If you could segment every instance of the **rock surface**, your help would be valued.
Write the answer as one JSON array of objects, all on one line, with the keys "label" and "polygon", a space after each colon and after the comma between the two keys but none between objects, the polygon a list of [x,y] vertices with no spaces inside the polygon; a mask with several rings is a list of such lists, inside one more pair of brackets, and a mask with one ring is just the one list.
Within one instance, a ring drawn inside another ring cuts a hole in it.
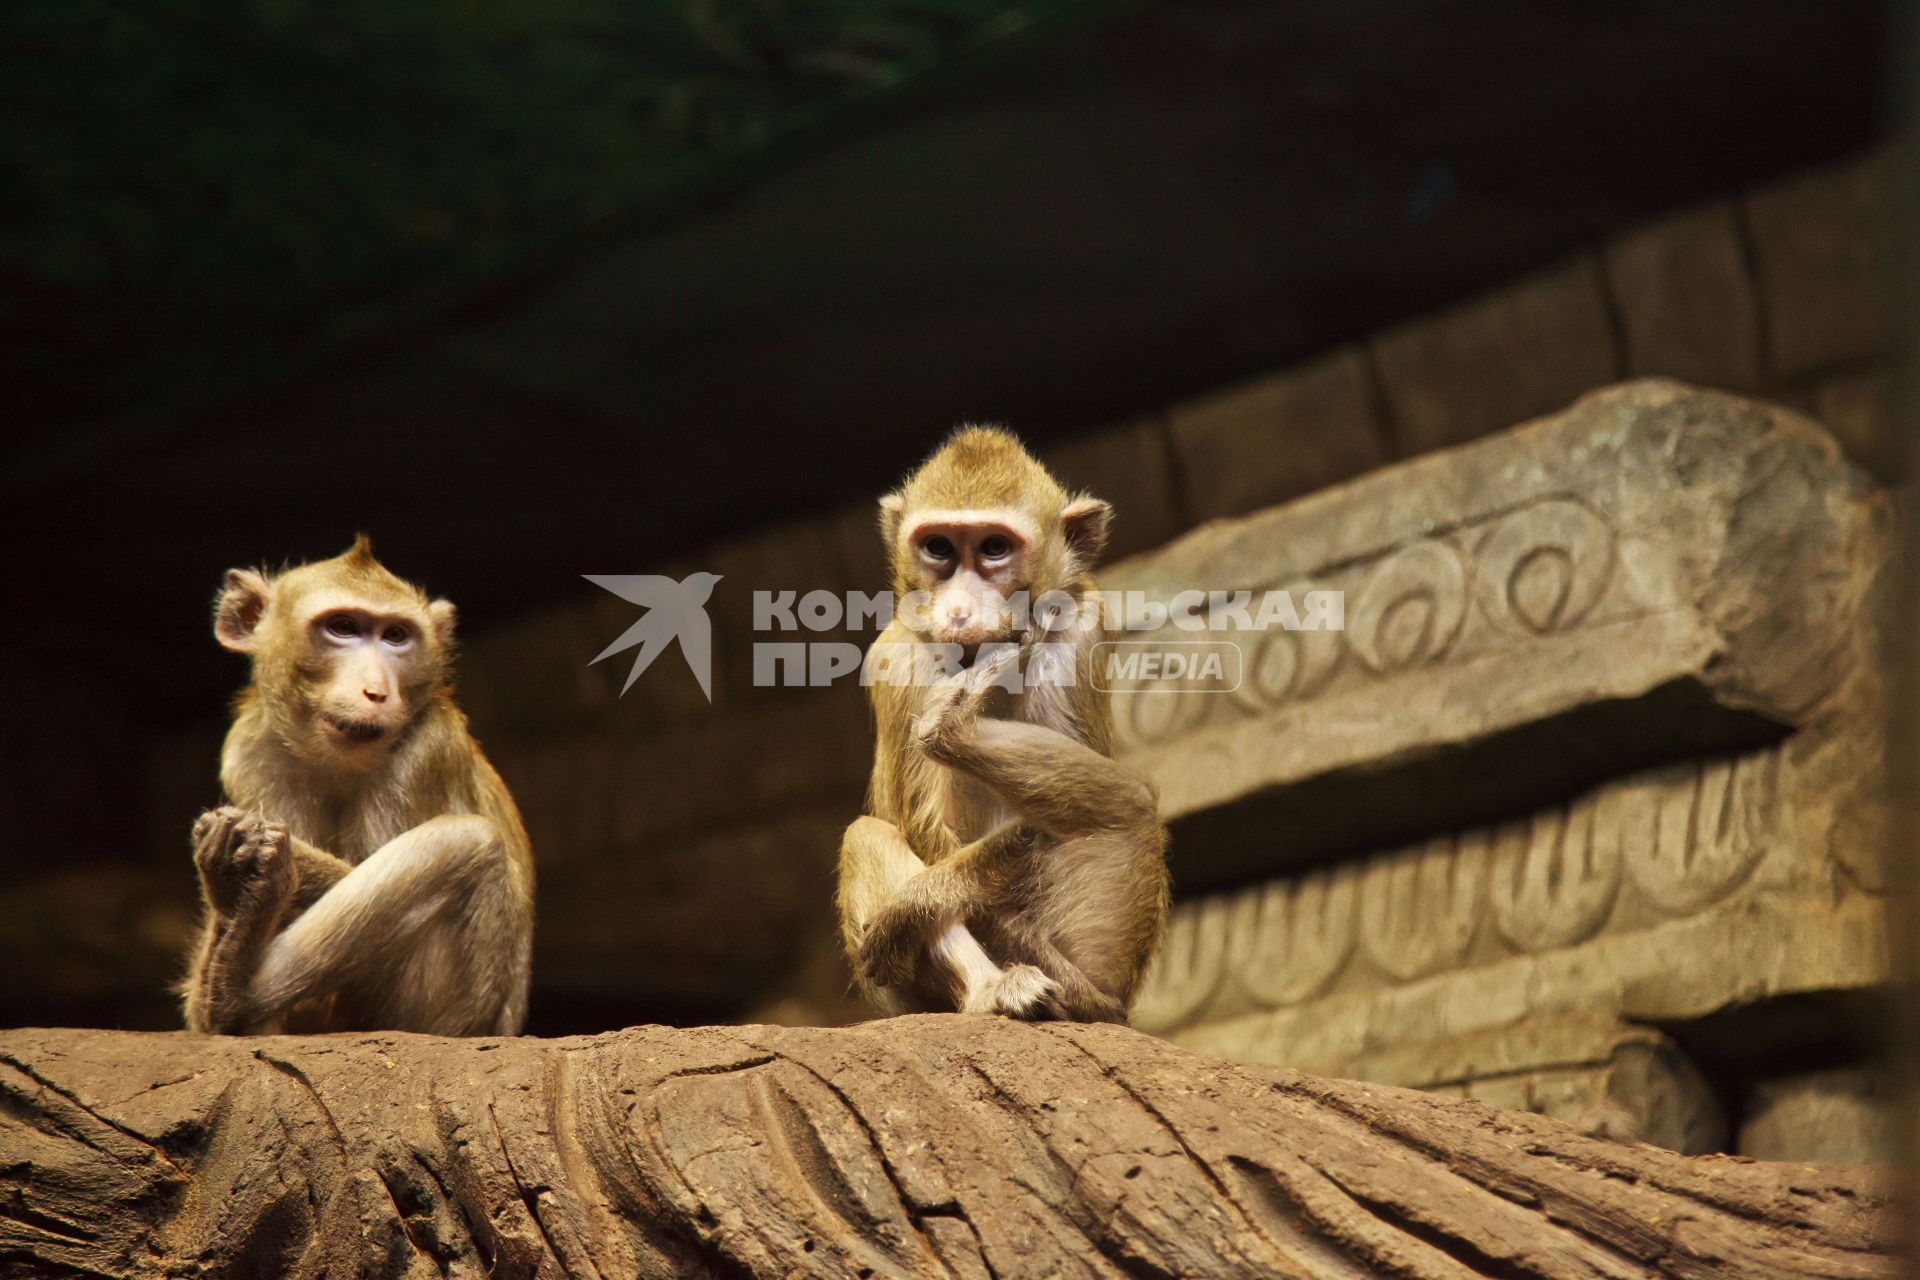
[{"label": "rock surface", "polygon": [[1698,1158],[1583,1136],[1553,1121],[1421,1094],[1208,1061],[1123,1028],[1031,1025],[948,1015],[838,1029],[644,1028],[573,1040],[446,1040],[404,1035],[240,1039],[84,1031],[12,1031],[0,1037],[0,1268],[7,1274],[381,1276],[1075,1276],[1736,1277],[1892,1275],[1898,1265],[1883,1197],[1869,1171]]}]

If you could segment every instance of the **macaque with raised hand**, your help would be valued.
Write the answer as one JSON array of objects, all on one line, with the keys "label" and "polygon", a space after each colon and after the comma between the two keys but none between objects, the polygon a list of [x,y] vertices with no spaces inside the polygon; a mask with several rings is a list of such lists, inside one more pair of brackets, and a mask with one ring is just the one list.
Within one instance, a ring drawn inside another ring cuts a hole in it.
[{"label": "macaque with raised hand", "polygon": [[1164,830],[1150,786],[1112,759],[1109,695],[1092,680],[1093,647],[1107,636],[1088,570],[1103,546],[1111,508],[1096,498],[1068,494],[1010,433],[996,428],[964,427],[879,505],[891,565],[897,615],[869,653],[868,679],[878,738],[867,810],[843,836],[837,897],[843,936],[859,987],[882,1011],[993,1012],[1021,1018],[1124,1022],[1143,970],[1162,933],[1168,902]]},{"label": "macaque with raised hand", "polygon": [[192,836],[205,905],[203,928],[181,991],[190,1029],[235,1034],[286,1031],[403,1030],[452,1035],[517,1033],[526,1014],[533,916],[533,871],[528,841],[513,799],[472,738],[450,691],[454,609],[388,572],[362,535],[346,554],[274,575],[232,569],[216,602],[214,631],[221,645],[251,657],[252,681],[241,697],[222,753],[221,779],[229,804],[201,815]]}]

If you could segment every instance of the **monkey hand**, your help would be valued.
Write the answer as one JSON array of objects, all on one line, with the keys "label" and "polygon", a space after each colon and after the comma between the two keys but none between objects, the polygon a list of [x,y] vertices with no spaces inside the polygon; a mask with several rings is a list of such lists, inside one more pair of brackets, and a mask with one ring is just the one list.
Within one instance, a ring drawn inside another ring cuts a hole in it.
[{"label": "monkey hand", "polygon": [[996,643],[965,673],[968,696],[974,700],[976,706],[995,688],[1005,688],[1013,692],[1017,687],[1016,675],[1030,650],[1025,644]]},{"label": "monkey hand", "polygon": [[238,807],[227,806],[203,812],[193,828],[194,856],[208,903],[221,915],[234,915],[246,898],[264,896],[270,897],[291,892],[295,871],[287,826]]},{"label": "monkey hand", "polygon": [[1014,675],[1018,671],[1021,654],[1017,645],[997,646],[972,666],[940,679],[930,688],[922,711],[913,728],[916,742],[931,758],[950,763],[958,746],[979,715],[988,697],[997,688],[1013,688]]}]

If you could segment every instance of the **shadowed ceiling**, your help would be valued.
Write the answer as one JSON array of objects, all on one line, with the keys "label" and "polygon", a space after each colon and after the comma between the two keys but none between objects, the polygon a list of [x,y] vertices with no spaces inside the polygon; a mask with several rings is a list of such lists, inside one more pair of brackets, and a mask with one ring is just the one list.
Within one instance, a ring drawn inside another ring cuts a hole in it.
[{"label": "shadowed ceiling", "polygon": [[872,495],[959,418],[1001,418],[1044,443],[1268,367],[1486,287],[1649,215],[1852,151],[1876,136],[1887,12],[1861,0],[1678,0],[1674,3],[1298,0],[1290,4],[898,3],[427,6],[251,0],[197,7],[79,0],[9,13],[0,355],[12,395],[4,490],[34,624],[6,641],[45,668],[77,674],[128,661],[168,678],[128,682],[127,708],[150,724],[208,716],[238,675],[206,634],[206,601],[226,565],[330,554],[367,528],[390,563],[458,601],[471,627],[576,589],[580,572],[634,572],[718,535]]}]

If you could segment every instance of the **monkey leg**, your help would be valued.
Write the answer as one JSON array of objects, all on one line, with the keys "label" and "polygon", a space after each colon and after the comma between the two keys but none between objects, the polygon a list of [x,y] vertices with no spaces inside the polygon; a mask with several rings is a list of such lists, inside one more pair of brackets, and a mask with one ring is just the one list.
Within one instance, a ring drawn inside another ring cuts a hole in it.
[{"label": "monkey leg", "polygon": [[853,967],[868,995],[888,1014],[904,1012],[916,1006],[1022,1017],[1054,1017],[1055,984],[1034,965],[997,965],[964,922],[968,907],[990,893],[989,882],[1013,850],[1011,833],[976,842],[933,867],[926,867],[892,823],[866,816],[850,826],[842,843],[838,900],[843,940]]},{"label": "monkey leg", "polygon": [[288,914],[296,915],[308,909],[353,869],[353,864],[293,836],[289,841],[295,872],[295,885],[288,903]]},{"label": "monkey leg", "polygon": [[1051,1006],[1060,1019],[1080,1022],[1110,1022],[1126,1024],[1129,1012],[1123,1002],[1102,989],[1046,935],[1030,931],[1021,940],[1021,947],[1033,957],[1035,966],[1056,984],[1057,990],[1052,997]]},{"label": "monkey leg", "polygon": [[525,918],[531,908],[530,886],[520,884],[503,840],[491,822],[476,815],[438,817],[395,838],[343,875],[273,939],[246,995],[252,1017],[264,1021],[279,1017],[296,1004],[349,989],[371,1027],[442,1034],[514,1033],[524,1012],[525,947],[503,947],[502,941],[526,936]]},{"label": "monkey leg", "polygon": [[1156,799],[1147,783],[1130,769],[1056,730],[1019,721],[951,716],[922,737],[922,747],[932,759],[976,777],[1009,804],[1024,821],[1061,840],[1100,831],[1124,830],[1157,836],[1160,828]]},{"label": "monkey leg", "polygon": [[872,921],[906,883],[925,870],[925,865],[893,824],[877,817],[864,816],[855,820],[842,836],[836,891],[836,903],[843,945],[850,960],[858,959]]},{"label": "monkey leg", "polygon": [[1014,810],[1020,820],[1054,838],[1056,846],[1028,862],[1035,886],[1015,944],[1058,984],[1065,1016],[1080,1020],[1120,1021],[1162,925],[1166,909],[1165,832],[1151,788],[1129,769],[1067,735],[1039,725],[979,716],[985,692],[1002,674],[988,669],[967,682],[933,690],[915,733],[921,747],[932,759],[976,778]]},{"label": "monkey leg", "polygon": [[204,813],[194,828],[195,856],[206,906],[201,942],[184,988],[186,1020],[191,1030],[229,1034],[241,1030],[247,1018],[244,995],[267,945],[282,920],[292,890],[295,871],[285,826],[230,806]]},{"label": "monkey leg", "polygon": [[947,954],[935,959],[926,913],[895,908],[903,890],[928,870],[893,824],[867,815],[856,820],[843,835],[836,897],[844,947],[859,983],[870,999],[888,1015],[919,1009],[957,1009],[968,991],[997,975],[1000,970],[962,927],[954,938],[941,938]]}]

